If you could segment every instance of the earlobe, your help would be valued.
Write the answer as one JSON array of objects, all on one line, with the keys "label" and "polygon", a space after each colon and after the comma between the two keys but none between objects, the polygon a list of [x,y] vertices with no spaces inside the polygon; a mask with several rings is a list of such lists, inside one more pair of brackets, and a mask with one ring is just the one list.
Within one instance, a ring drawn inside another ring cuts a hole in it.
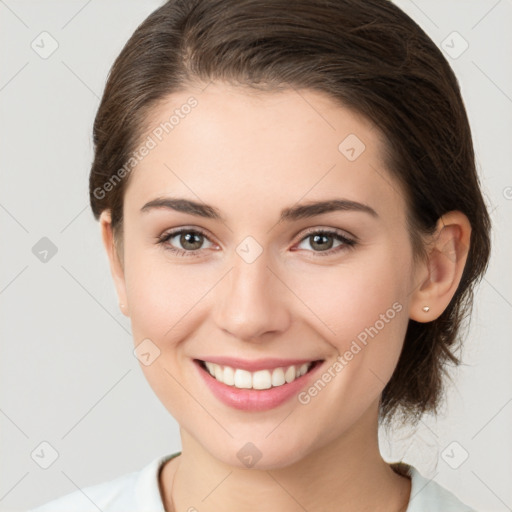
[{"label": "earlobe", "polygon": [[453,211],[445,214],[438,220],[436,230],[428,247],[428,256],[427,261],[423,263],[420,272],[422,276],[413,294],[410,305],[409,318],[419,322],[431,322],[440,316],[446,308],[455,294],[461,279],[469,250],[471,231],[471,226],[468,219],[462,212]]},{"label": "earlobe", "polygon": [[108,257],[111,274],[115,285],[119,303],[124,305],[120,309],[125,316],[129,316],[129,307],[126,292],[124,270],[115,246],[111,221],[111,214],[110,210],[104,210],[101,214],[99,219],[102,241]]}]

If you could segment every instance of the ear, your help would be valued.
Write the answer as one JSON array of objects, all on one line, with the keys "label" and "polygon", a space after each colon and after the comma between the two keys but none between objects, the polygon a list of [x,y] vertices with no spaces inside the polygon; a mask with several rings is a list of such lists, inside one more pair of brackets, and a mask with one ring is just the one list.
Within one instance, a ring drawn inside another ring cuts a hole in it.
[{"label": "ear", "polygon": [[[432,321],[439,317],[447,307],[454,295],[460,282],[467,258],[470,244],[471,226],[467,217],[461,211],[451,211],[439,218],[436,229],[428,248],[428,256],[427,261],[419,265],[416,281],[417,286],[410,301],[409,318],[419,322],[427,322]],[[428,311],[423,310],[427,305]]]},{"label": "ear", "polygon": [[109,261],[111,274],[113,278],[118,297],[119,303],[125,306],[120,308],[122,313],[129,317],[129,308],[126,291],[124,269],[115,246],[111,222],[111,214],[110,210],[105,210],[101,213],[99,221],[102,239]]}]

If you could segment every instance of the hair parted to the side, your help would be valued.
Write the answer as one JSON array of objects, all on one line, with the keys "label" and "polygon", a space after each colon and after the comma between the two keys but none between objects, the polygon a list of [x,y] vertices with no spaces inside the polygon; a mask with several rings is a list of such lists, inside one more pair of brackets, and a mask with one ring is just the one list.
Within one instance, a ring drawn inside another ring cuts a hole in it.
[{"label": "hair parted to the side", "polygon": [[116,243],[122,260],[123,197],[131,172],[106,193],[104,185],[123,166],[145,133],[148,113],[172,93],[185,90],[191,84],[206,84],[215,80],[266,91],[306,88],[322,92],[340,104],[366,117],[381,131],[386,148],[382,163],[401,185],[407,205],[410,236],[415,256],[422,259],[426,252],[421,238],[435,229],[438,218],[448,211],[459,210],[469,218],[472,230],[468,257],[460,284],[453,299],[440,317],[429,323],[409,322],[403,349],[396,368],[381,397],[380,419],[389,421],[399,411],[402,418],[415,423],[424,412],[436,412],[443,394],[443,376],[446,364],[460,362],[456,352],[460,345],[462,322],[470,315],[475,284],[481,279],[487,267],[490,253],[490,220],[480,188],[470,128],[456,76],[439,49],[417,24],[389,0],[235,0],[170,0],[152,13],[135,31],[112,66],[94,124],[93,135],[95,153],[90,176],[90,203],[96,220],[104,209],[110,210]]}]

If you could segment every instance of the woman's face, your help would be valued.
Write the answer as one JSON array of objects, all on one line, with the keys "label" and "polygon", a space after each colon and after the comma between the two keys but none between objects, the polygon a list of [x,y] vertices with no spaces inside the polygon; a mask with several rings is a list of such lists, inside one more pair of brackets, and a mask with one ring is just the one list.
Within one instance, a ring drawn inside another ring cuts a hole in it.
[{"label": "woman's face", "polygon": [[[341,108],[321,93],[303,90],[261,94],[211,82],[204,90],[194,89],[172,95],[153,112],[144,140],[148,151],[133,171],[124,199],[124,276],[117,284],[120,301],[125,303],[143,372],[162,403],[189,435],[216,459],[243,468],[246,454],[259,458],[259,468],[286,466],[358,428],[374,433],[379,396],[395,368],[404,339],[415,278],[411,245],[406,225],[406,207],[401,189],[384,167],[378,129],[347,109]],[[294,372],[287,367],[320,360],[309,372],[291,381]],[[225,383],[216,381],[197,361],[218,362],[222,372],[211,367]],[[144,206],[157,199],[181,200],[182,208]],[[314,203],[337,201],[338,208],[312,207]],[[165,237],[183,228],[183,233]]]}]

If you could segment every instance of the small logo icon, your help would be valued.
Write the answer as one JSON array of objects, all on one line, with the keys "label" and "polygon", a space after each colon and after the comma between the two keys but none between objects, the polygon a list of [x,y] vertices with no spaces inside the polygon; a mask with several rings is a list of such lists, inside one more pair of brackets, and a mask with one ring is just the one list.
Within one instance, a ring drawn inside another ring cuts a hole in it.
[{"label": "small logo icon", "polygon": [[59,455],[56,449],[47,441],[43,441],[33,450],[31,454],[31,458],[43,469],[47,469],[58,459]]},{"label": "small logo icon", "polygon": [[469,44],[458,31],[453,31],[442,41],[441,46],[446,53],[453,59],[459,58],[468,48]]},{"label": "small logo icon", "polygon": [[253,262],[260,256],[263,251],[263,249],[259,243],[251,236],[248,236],[237,246],[236,251],[239,255],[245,262],[249,264]]},{"label": "small logo icon", "polygon": [[261,459],[262,455],[261,451],[251,442],[247,442],[237,453],[237,456],[239,459],[246,467],[251,468]]},{"label": "small logo icon", "polygon": [[59,45],[57,41],[51,34],[46,31],[42,31],[31,43],[31,48],[43,59],[47,59],[58,49]]},{"label": "small logo icon", "polygon": [[441,458],[453,469],[457,469],[469,458],[469,454],[459,442],[453,441],[443,450],[441,454]]},{"label": "small logo icon", "polygon": [[151,365],[160,355],[161,352],[157,345],[150,340],[151,339],[146,338],[140,343],[136,347],[133,352],[135,357],[143,364],[147,366]]},{"label": "small logo icon", "polygon": [[350,134],[339,144],[338,149],[348,160],[352,162],[356,160],[364,151],[366,147],[362,140],[358,138],[355,134]]},{"label": "small logo icon", "polygon": [[57,253],[58,249],[56,245],[47,237],[42,237],[32,248],[32,253],[43,263],[47,263]]}]

